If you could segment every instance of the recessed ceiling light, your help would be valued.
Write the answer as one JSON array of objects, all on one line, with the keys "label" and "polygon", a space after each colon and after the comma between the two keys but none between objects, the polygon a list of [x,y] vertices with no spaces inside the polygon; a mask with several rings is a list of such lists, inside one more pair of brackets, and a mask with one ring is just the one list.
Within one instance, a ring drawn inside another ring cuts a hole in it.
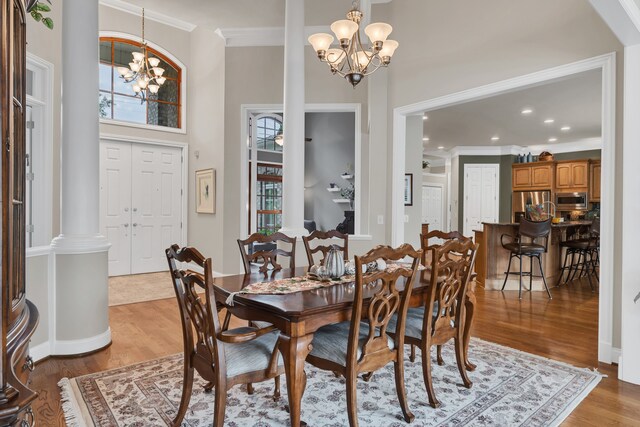
[{"label": "recessed ceiling light", "polygon": [[563,126],[560,130],[564,132],[566,132],[571,130],[571,127],[569,126]]},{"label": "recessed ceiling light", "polygon": [[438,146],[437,148],[440,150],[444,149],[444,146]]},{"label": "recessed ceiling light", "polygon": [[426,114],[423,116],[423,120],[428,120],[428,116]]},{"label": "recessed ceiling light", "polygon": [[533,111],[534,110],[530,108],[526,108],[521,111],[521,114],[526,115],[528,115],[532,113]]},{"label": "recessed ceiling light", "polygon": [[493,136],[491,139],[491,141],[499,141],[500,139],[500,137],[498,136]]},{"label": "recessed ceiling light", "polygon": [[552,137],[548,139],[548,142],[556,142],[557,140],[557,138],[556,137]]},{"label": "recessed ceiling light", "polygon": [[543,121],[545,122],[543,123],[547,124],[551,124],[555,122],[555,120],[551,118],[549,118]]},{"label": "recessed ceiling light", "polygon": [[421,139],[425,142],[428,142],[430,140],[429,137],[424,137]]}]

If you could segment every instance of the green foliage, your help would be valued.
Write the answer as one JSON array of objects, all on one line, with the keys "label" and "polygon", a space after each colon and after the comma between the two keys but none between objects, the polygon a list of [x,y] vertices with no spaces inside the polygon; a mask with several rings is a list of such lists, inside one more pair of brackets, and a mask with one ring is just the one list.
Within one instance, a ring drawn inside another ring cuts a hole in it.
[{"label": "green foliage", "polygon": [[99,95],[99,114],[100,118],[104,118],[108,117],[107,109],[112,107],[111,106],[112,101],[107,98],[107,97]]},{"label": "green foliage", "polygon": [[51,12],[51,7],[47,3],[51,4],[51,0],[46,0],[46,3],[42,1],[38,1],[33,8],[30,13],[33,19],[37,22],[42,22],[44,26],[50,29],[54,29],[54,23],[51,17],[46,17],[42,14]]}]

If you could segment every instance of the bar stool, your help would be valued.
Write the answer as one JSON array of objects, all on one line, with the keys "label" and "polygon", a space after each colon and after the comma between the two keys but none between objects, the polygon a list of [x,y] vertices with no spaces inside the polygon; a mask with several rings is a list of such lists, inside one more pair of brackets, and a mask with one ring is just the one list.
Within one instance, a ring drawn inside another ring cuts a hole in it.
[{"label": "bar stool", "polygon": [[[568,255],[571,252],[572,259],[567,276],[567,280],[565,282],[574,280],[577,273],[579,278],[587,276],[592,292],[595,292],[595,288],[591,278],[593,275],[599,282],[597,271],[599,264],[599,246],[600,224],[599,219],[595,219],[589,228],[588,233],[588,237],[571,240],[564,243],[567,249],[567,253],[561,271],[561,275],[565,268]],[[572,262],[575,254],[579,255],[576,263]]]},{"label": "bar stool", "polygon": [[[551,231],[551,218],[545,221],[533,222],[522,217],[516,237],[504,233],[501,237],[501,243],[503,248],[510,251],[510,255],[508,267],[503,285],[502,290],[505,288],[509,274],[519,274],[519,299],[521,299],[522,287],[522,276],[529,276],[529,290],[531,290],[533,274],[533,257],[538,260],[539,265],[544,285],[549,298],[552,299],[546,280],[541,261],[541,254],[547,252],[549,236]],[[519,272],[510,272],[511,264],[514,257],[519,259],[520,268]],[[530,261],[530,267],[529,272],[522,272],[522,258],[526,256]],[[544,239],[544,244],[536,243],[538,239]],[[523,242],[523,238],[530,238],[531,242]],[[511,241],[505,242],[505,237],[509,237]]]},{"label": "bar stool", "polygon": [[[564,260],[560,269],[560,272],[556,286],[557,287],[568,282],[574,272],[574,269],[577,264],[575,259],[575,255],[578,254],[578,250],[574,245],[575,241],[582,239],[585,233],[583,225],[579,227],[573,226],[567,227],[565,239],[559,243],[561,254],[563,249],[565,250]],[[567,272],[565,280],[563,280],[565,276],[565,272]]]}]

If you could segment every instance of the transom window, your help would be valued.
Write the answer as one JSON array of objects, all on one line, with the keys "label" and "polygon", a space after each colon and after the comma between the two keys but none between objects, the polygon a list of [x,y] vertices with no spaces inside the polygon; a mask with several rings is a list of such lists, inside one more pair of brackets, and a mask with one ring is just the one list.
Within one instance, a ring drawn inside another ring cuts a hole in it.
[{"label": "transom window", "polygon": [[109,37],[100,37],[99,91],[99,112],[100,118],[135,123],[177,128],[181,128],[181,68],[165,56],[152,48],[147,46],[148,56],[160,59],[159,66],[165,70],[163,77],[167,78],[156,94],[149,93],[147,102],[141,103],[140,98],[136,97],[132,87],[132,83],[126,83],[118,74],[117,67],[128,67],[132,59],[132,53],[142,50],[140,43],[131,40]]},{"label": "transom window", "polygon": [[283,147],[275,142],[275,139],[278,133],[282,131],[282,122],[275,117],[271,116],[257,118],[256,127],[257,136],[256,140],[257,148],[261,150],[267,150],[271,151],[282,152]]}]

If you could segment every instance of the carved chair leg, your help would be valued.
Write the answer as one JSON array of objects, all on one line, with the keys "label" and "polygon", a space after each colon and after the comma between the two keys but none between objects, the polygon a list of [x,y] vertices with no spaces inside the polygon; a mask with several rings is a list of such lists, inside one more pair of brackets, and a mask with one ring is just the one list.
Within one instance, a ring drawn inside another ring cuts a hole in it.
[{"label": "carved chair leg", "polygon": [[467,293],[467,298],[465,302],[464,313],[464,327],[463,331],[464,349],[464,356],[466,369],[469,371],[474,371],[477,366],[469,361],[469,346],[471,335],[471,329],[474,317],[475,307],[477,301],[474,293]]},{"label": "carved chair leg", "polygon": [[422,357],[422,363],[423,375],[426,389],[428,396],[429,404],[434,408],[438,408],[440,404],[435,395],[435,391],[433,385],[432,375],[431,370],[431,363],[430,346],[427,345],[421,349]]},{"label": "carved chair leg", "polygon": [[399,352],[398,360],[394,364],[395,382],[397,395],[399,400],[404,419],[407,423],[411,423],[415,418],[410,409],[408,405],[406,393],[404,374],[404,366],[403,362],[402,351]]},{"label": "carved chair leg", "polygon": [[254,389],[252,383],[247,383],[247,394],[252,395],[254,394]]},{"label": "carved chair leg", "polygon": [[410,357],[409,359],[412,363],[415,362],[416,354],[416,346],[413,344],[411,344],[411,348]]},{"label": "carved chair leg", "polygon": [[341,373],[337,371],[333,371],[333,373],[336,378],[340,378],[342,374]]},{"label": "carved chair leg", "polygon": [[208,393],[212,391],[214,387],[214,382],[208,382],[203,388],[206,393]]},{"label": "carved chair leg", "polygon": [[276,403],[278,401],[281,395],[280,388],[280,377],[279,375],[274,378],[274,383],[275,383],[273,399]]},{"label": "carved chair leg", "polygon": [[218,380],[215,389],[214,409],[213,422],[213,427],[223,427],[224,423],[226,407],[226,401],[227,391],[226,382],[224,378],[218,378]]},{"label": "carved chair leg", "polygon": [[439,366],[443,366],[444,365],[444,361],[442,357],[442,345],[438,345],[437,348],[437,363]]},{"label": "carved chair leg", "polygon": [[357,372],[348,372],[346,376],[347,382],[346,389],[347,387],[347,407],[349,423],[349,427],[358,427],[357,408]]},{"label": "carved chair leg", "polygon": [[179,427],[183,420],[187,410],[189,406],[192,390],[194,374],[194,370],[192,367],[188,366],[187,357],[185,357],[185,365],[183,375],[183,383],[181,399],[179,408],[177,414],[175,418],[172,422],[172,427]]},{"label": "carved chair leg", "polygon": [[468,376],[467,371],[465,364],[464,351],[464,345],[461,334],[459,332],[459,336],[454,339],[456,356],[456,360],[458,368],[465,387],[469,389],[472,385],[472,383]]},{"label": "carved chair leg", "polygon": [[372,372],[365,373],[362,377],[365,382],[369,382],[373,376],[374,372],[372,371]]}]

